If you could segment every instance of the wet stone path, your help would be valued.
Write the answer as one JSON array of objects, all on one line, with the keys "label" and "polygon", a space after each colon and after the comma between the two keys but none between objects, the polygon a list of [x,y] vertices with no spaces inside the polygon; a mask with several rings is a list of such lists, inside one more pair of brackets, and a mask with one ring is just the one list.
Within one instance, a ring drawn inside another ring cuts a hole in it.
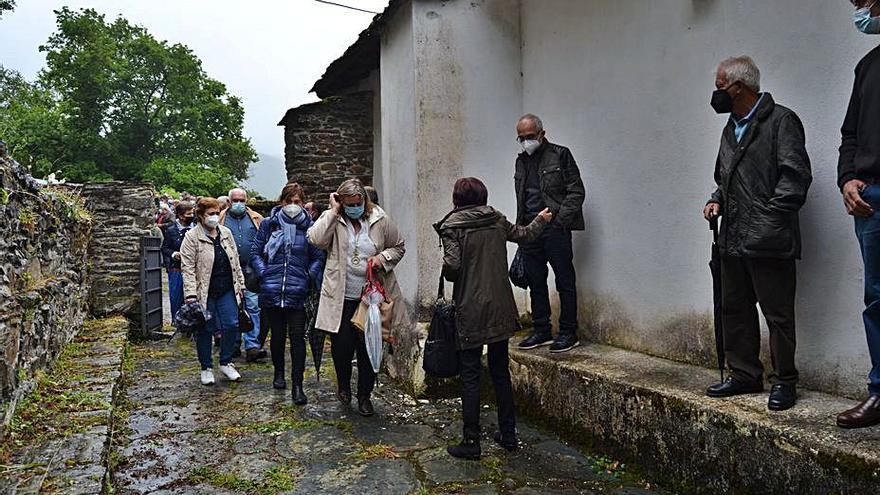
[{"label": "wet stone path", "polygon": [[117,407],[115,431],[109,456],[112,478],[111,492],[127,494],[382,494],[592,494],[647,495],[655,493],[607,458],[588,456],[547,433],[520,422],[519,429],[522,446],[515,454],[500,449],[490,439],[495,427],[494,411],[486,407],[483,416],[483,458],[479,461],[462,461],[449,458],[444,447],[458,440],[461,430],[458,400],[415,400],[385,382],[374,393],[375,417],[365,418],[337,402],[329,352],[325,356],[321,379],[316,381],[313,368],[306,375],[306,390],[310,403],[305,406],[292,406],[290,392],[271,389],[272,371],[271,364],[238,364],[243,380],[234,384],[218,376],[216,385],[200,386],[194,349],[189,341],[179,337],[170,343],[160,342],[133,344],[128,359],[128,375]]}]

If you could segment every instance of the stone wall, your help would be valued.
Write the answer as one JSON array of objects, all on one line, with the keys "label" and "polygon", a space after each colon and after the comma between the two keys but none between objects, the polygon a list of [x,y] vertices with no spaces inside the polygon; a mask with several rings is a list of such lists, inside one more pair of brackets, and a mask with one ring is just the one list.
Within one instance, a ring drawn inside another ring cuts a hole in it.
[{"label": "stone wall", "polygon": [[19,399],[32,385],[35,372],[45,367],[55,359],[63,346],[77,334],[87,314],[87,249],[92,227],[91,216],[75,191],[40,187],[21,166],[5,154],[5,149],[0,141],[0,420],[5,420]]},{"label": "stone wall", "polygon": [[373,166],[373,120],[372,93],[368,91],[331,97],[319,102],[305,105],[289,110],[279,124],[285,127],[285,158],[288,180],[300,183],[311,198],[322,198],[334,191],[343,180],[350,178],[358,178],[366,184],[372,184]]},{"label": "stone wall", "polygon": [[87,206],[96,219],[89,249],[89,260],[92,282],[88,297],[91,314],[97,316],[124,315],[136,325],[140,322],[140,238],[154,233],[155,191],[153,185],[149,183],[108,182],[83,185],[82,192]]}]

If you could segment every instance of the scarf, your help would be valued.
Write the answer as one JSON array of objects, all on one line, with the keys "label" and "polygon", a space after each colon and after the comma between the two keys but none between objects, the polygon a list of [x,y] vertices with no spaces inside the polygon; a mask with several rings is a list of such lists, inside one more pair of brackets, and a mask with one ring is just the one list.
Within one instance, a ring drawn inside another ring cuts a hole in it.
[{"label": "scarf", "polygon": [[281,248],[286,246],[289,253],[296,241],[297,232],[301,223],[304,219],[306,213],[302,212],[295,218],[291,219],[279,210],[275,216],[275,220],[278,224],[280,228],[271,233],[270,237],[263,251],[267,256],[267,262],[270,262]]}]

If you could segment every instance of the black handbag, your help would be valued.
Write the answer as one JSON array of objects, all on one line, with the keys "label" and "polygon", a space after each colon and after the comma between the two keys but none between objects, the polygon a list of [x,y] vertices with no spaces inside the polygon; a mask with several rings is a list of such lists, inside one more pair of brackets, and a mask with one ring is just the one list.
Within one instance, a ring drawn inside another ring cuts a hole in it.
[{"label": "black handbag", "polygon": [[253,321],[251,317],[244,308],[242,304],[239,308],[238,314],[239,330],[242,333],[246,333],[252,331],[254,327]]},{"label": "black handbag", "polygon": [[518,248],[509,269],[509,277],[514,286],[524,289],[528,289],[528,279],[523,258],[522,249]]},{"label": "black handbag", "polygon": [[439,378],[449,378],[459,375],[459,358],[457,346],[457,333],[455,319],[455,307],[454,302],[445,299],[445,292],[444,281],[441,274],[438,291],[438,295],[433,314],[424,351],[423,368],[427,375]]}]

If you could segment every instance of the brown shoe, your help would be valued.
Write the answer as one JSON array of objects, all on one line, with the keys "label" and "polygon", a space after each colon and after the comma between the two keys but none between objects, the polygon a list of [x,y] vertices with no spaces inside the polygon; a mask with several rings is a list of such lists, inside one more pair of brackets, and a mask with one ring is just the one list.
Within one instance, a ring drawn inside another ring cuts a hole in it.
[{"label": "brown shoe", "polygon": [[880,425],[880,395],[873,395],[857,406],[838,415],[837,420],[837,425],[842,428],[862,428]]}]

